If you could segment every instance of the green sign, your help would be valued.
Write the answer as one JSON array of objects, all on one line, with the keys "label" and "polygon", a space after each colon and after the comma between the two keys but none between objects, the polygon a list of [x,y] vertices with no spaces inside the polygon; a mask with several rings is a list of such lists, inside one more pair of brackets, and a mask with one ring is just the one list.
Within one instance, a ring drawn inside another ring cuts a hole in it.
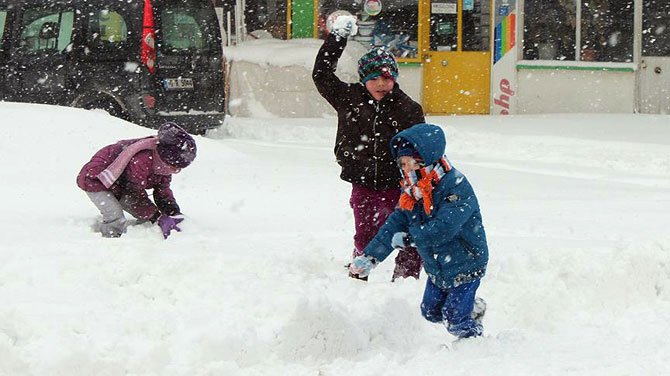
[{"label": "green sign", "polygon": [[314,38],[314,0],[293,0],[292,5],[291,22],[292,20],[291,29],[291,38]]}]

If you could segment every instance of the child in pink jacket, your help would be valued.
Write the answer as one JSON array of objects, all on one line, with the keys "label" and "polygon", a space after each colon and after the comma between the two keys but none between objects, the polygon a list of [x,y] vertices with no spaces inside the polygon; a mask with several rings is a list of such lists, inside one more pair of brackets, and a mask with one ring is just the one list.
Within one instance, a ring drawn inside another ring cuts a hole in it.
[{"label": "child in pink jacket", "polygon": [[[77,185],[84,190],[103,216],[100,231],[103,237],[119,237],[125,232],[126,224],[125,211],[142,222],[150,221],[159,225],[166,239],[172,230],[181,231],[177,225],[184,219],[177,217],[181,212],[170,187],[172,175],[191,164],[197,154],[195,140],[183,129],[174,123],[168,122],[160,127],[157,135],[138,139],[122,140],[101,149],[82,168],[77,178]],[[153,189],[153,202],[148,195],[148,189]]]}]

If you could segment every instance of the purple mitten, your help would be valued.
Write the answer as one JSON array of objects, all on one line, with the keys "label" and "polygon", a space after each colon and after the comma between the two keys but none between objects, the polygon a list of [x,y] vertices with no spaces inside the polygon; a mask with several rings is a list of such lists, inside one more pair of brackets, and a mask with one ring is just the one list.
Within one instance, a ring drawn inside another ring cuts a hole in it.
[{"label": "purple mitten", "polygon": [[163,214],[161,214],[158,219],[158,224],[162,231],[164,238],[167,239],[173,229],[174,230],[180,232],[181,230],[177,225],[182,222],[184,218],[176,218]]}]

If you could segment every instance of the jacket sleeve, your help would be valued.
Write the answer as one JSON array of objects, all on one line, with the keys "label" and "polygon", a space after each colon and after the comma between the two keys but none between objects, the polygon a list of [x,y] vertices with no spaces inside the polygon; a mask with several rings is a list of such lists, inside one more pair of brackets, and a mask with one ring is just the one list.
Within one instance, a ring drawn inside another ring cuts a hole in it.
[{"label": "jacket sleeve", "polygon": [[124,195],[125,196],[125,201],[131,208],[130,210],[133,215],[142,220],[155,220],[159,213],[158,209],[149,198],[146,190],[140,188],[134,184],[127,184]]},{"label": "jacket sleeve", "polygon": [[382,262],[394,250],[391,244],[391,240],[394,234],[398,232],[408,232],[408,220],[406,215],[400,209],[396,209],[387,219],[376,235],[370,242],[363,251],[363,254],[375,258],[378,262]]},{"label": "jacket sleeve", "polygon": [[437,207],[437,211],[430,217],[430,219],[422,224],[413,224],[410,229],[410,234],[418,248],[427,249],[443,244],[453,239],[461,230],[463,226],[472,215],[475,212],[479,210],[479,205],[472,189],[467,181],[463,181],[461,185],[465,184],[458,194],[460,197],[456,202],[443,202]]},{"label": "jacket sleeve", "polygon": [[161,213],[166,214],[171,216],[174,215],[181,214],[180,208],[175,199],[172,191],[170,187],[171,180],[172,176],[162,176],[160,182],[154,188],[153,194],[154,200]]},{"label": "jacket sleeve", "polygon": [[409,127],[416,124],[425,123],[425,118],[423,110],[421,105],[415,102],[414,102],[412,107],[408,115],[408,119]]},{"label": "jacket sleeve", "polygon": [[338,61],[342,54],[347,42],[347,38],[342,38],[331,33],[326,38],[317,55],[312,74],[313,81],[319,93],[323,97],[337,110],[342,107],[345,92],[349,90],[350,85],[340,80],[335,73]]}]

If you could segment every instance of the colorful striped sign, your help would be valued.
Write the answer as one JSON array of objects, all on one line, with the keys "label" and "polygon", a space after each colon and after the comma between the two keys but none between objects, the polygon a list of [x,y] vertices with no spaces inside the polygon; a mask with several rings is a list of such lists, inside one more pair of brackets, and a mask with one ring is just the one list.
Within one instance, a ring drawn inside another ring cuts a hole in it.
[{"label": "colorful striped sign", "polygon": [[516,38],[516,16],[513,12],[502,19],[500,23],[496,25],[494,37],[494,64],[498,61],[510,50],[515,46]]}]

